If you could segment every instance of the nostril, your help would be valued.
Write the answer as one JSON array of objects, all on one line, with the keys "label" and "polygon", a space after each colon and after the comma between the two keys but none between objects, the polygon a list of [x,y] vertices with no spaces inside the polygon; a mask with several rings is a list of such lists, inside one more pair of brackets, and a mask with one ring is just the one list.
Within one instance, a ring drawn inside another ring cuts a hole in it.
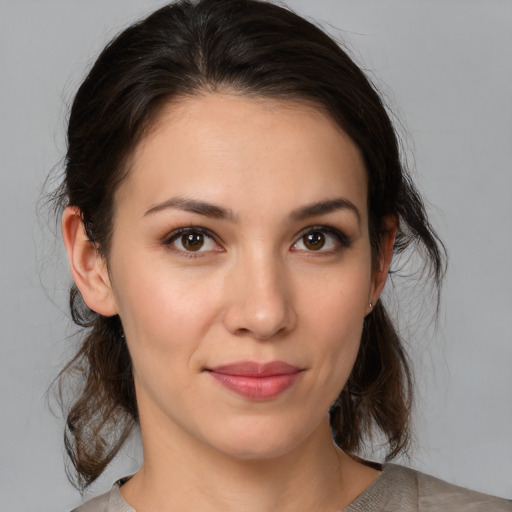
[{"label": "nostril", "polygon": [[288,329],[284,326],[278,329],[270,329],[266,330],[261,327],[252,329],[248,328],[239,328],[234,331],[234,334],[240,337],[250,337],[259,340],[266,340],[273,339],[281,337],[287,333]]}]

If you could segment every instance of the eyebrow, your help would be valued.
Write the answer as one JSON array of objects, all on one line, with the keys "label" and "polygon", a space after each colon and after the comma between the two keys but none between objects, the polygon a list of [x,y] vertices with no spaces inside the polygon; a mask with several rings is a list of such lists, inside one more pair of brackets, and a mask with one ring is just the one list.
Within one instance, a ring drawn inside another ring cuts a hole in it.
[{"label": "eyebrow", "polygon": [[318,216],[328,214],[340,210],[348,210],[353,212],[357,218],[359,224],[361,221],[361,216],[357,207],[350,200],[343,198],[337,198],[330,200],[325,200],[301,207],[293,211],[290,216],[293,220],[303,220],[310,217]]},{"label": "eyebrow", "polygon": [[175,197],[154,206],[145,212],[144,216],[146,216],[167,209],[179,209],[185,211],[199,214],[208,217],[236,221],[236,216],[232,210],[225,208],[206,202],[198,200]]},{"label": "eyebrow", "polygon": [[[167,209],[177,209],[198,214],[208,217],[236,222],[238,218],[236,214],[230,209],[218,206],[201,200],[189,199],[179,197],[175,197],[153,206],[145,212],[145,216]],[[361,218],[359,210],[352,202],[344,198],[336,198],[336,199],[320,201],[299,208],[291,212],[290,217],[293,220],[303,220],[312,217],[328,214],[340,210],[348,210],[354,213],[360,224]]]}]

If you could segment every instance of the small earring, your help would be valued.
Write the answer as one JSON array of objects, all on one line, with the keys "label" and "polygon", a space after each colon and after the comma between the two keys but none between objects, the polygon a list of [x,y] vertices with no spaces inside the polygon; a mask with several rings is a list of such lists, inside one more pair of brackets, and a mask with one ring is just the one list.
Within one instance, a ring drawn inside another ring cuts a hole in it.
[{"label": "small earring", "polygon": [[369,304],[370,309],[374,308],[373,307],[373,304],[371,300],[370,299]]}]

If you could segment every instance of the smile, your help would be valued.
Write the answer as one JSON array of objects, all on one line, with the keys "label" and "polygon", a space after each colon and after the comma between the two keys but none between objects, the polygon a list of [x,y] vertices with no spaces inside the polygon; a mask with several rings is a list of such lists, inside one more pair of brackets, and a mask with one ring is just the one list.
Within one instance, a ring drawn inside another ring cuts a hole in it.
[{"label": "smile", "polygon": [[293,385],[303,372],[300,368],[291,365],[281,361],[275,361],[264,364],[248,361],[243,361],[207,369],[208,373],[219,383],[226,388],[240,395],[253,400],[268,400],[276,397]]}]

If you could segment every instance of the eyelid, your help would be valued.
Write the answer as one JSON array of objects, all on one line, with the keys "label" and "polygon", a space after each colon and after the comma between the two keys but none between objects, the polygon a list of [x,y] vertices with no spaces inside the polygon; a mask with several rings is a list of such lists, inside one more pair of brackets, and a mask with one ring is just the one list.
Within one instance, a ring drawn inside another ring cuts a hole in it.
[{"label": "eyelid", "polygon": [[[351,245],[351,241],[349,237],[344,234],[341,230],[332,226],[326,225],[313,225],[315,226],[310,226],[302,230],[297,236],[295,241],[292,246],[293,247],[306,235],[310,233],[317,232],[327,233],[335,238],[342,248],[346,248]],[[331,250],[323,250],[319,249],[321,250],[315,251],[311,250],[303,252],[308,252],[312,254],[331,253],[336,252]]]},{"label": "eyelid", "polygon": [[[349,247],[352,241],[339,229],[328,225],[312,225],[300,231],[292,245],[292,248],[306,235],[313,232],[321,232],[329,235],[335,238],[340,247],[336,250],[325,250],[319,249],[318,251],[298,249],[297,250],[308,252],[312,254],[331,253],[335,252],[339,249]],[[187,226],[174,229],[163,237],[162,244],[166,246],[172,246],[174,242],[181,236],[188,233],[199,233],[213,240],[215,244],[222,247],[219,237],[208,229],[198,226]],[[185,251],[177,248],[173,248],[174,252],[191,257],[197,257],[202,256],[211,251]]]},{"label": "eyelid", "polygon": [[[208,229],[198,226],[187,226],[174,229],[163,237],[162,242],[163,245],[171,247],[176,240],[181,236],[188,233],[198,233],[213,240],[215,244],[221,247],[218,236],[217,236]],[[184,251],[174,247],[172,250],[177,253],[191,257],[198,257],[212,251]]]}]

